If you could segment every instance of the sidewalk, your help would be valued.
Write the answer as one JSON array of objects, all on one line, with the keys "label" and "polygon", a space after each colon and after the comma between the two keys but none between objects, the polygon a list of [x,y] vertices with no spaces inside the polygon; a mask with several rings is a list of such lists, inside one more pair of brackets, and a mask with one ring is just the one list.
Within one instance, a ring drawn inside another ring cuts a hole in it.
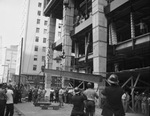
[{"label": "sidewalk", "polygon": [[[70,104],[64,104],[64,106],[58,110],[54,110],[51,108],[50,108],[47,110],[43,110],[39,107],[35,107],[33,104],[33,103],[28,102],[24,102],[24,103],[15,104],[15,107],[18,111],[20,115],[21,116],[70,116],[71,111],[72,109],[72,105]],[[101,109],[98,109],[97,107],[96,111],[95,116],[101,116]],[[126,116],[141,116],[140,114],[126,113]],[[13,116],[17,116],[19,115],[15,115]]]}]

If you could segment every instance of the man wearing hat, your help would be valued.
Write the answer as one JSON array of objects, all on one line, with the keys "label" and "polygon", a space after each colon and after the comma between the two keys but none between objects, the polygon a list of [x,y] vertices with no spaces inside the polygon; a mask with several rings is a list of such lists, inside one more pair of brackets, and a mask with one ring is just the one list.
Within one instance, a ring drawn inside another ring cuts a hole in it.
[{"label": "man wearing hat", "polygon": [[84,101],[87,99],[86,96],[85,97],[82,93],[81,95],[79,88],[76,87],[74,90],[74,94],[71,99],[71,101],[73,105],[73,110],[72,108],[71,116],[84,116]]},{"label": "man wearing hat", "polygon": [[123,107],[121,98],[122,98],[123,93],[124,93],[122,89],[118,84],[119,84],[118,77],[117,75],[113,74],[107,79],[107,81],[110,86],[107,86],[102,92],[102,93],[106,98],[102,111],[102,115],[105,116],[125,116],[125,113]]}]

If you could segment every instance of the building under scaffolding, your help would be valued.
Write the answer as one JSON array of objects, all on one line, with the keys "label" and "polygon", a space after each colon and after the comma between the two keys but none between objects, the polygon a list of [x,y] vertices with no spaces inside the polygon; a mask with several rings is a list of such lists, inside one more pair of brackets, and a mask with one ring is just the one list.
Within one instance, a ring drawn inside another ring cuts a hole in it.
[{"label": "building under scaffolding", "polygon": [[[86,0],[45,0],[45,4],[44,15],[50,17],[49,24],[49,47],[52,48],[51,54],[53,54],[53,50],[64,51],[66,57],[62,61],[63,67],[62,71],[66,71],[83,72],[87,74],[91,74],[100,75],[105,78],[99,80],[100,90],[105,84],[105,80],[113,71],[119,75],[120,84],[125,88],[129,88],[132,94],[135,90],[141,92],[146,91],[148,92],[150,80],[149,78],[150,66],[150,15],[150,0]],[[54,43],[54,39],[55,31],[53,30],[55,26],[56,19],[61,19],[63,23],[62,30],[63,30],[61,39],[61,43],[59,39],[59,41]],[[52,73],[48,73],[46,83],[48,84],[50,80],[49,77],[51,77]],[[68,81],[67,73],[62,83],[65,85],[66,80]],[[50,64],[48,68],[51,69],[53,64],[52,65],[53,59],[48,62]],[[97,88],[99,84],[94,84],[94,87]],[[84,77],[82,80],[87,77],[82,76]],[[73,75],[77,75],[73,73]]]}]

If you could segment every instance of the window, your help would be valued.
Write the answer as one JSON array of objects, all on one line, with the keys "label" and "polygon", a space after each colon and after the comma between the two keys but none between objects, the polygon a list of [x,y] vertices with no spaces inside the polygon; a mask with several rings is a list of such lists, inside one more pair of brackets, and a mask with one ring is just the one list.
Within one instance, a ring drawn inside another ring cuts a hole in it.
[{"label": "window", "polygon": [[36,28],[36,33],[39,33],[40,32],[40,28]]},{"label": "window", "polygon": [[58,28],[61,28],[62,24],[60,22],[58,25]]},{"label": "window", "polygon": [[35,42],[39,42],[39,37],[37,36],[36,35]]},{"label": "window", "polygon": [[38,51],[38,46],[35,46],[35,47],[34,51]]},{"label": "window", "polygon": [[44,63],[45,59],[45,56],[42,56],[42,60]]},{"label": "window", "polygon": [[44,21],[44,25],[47,25],[48,22],[46,21]]},{"label": "window", "polygon": [[37,24],[40,24],[40,19],[37,19]]},{"label": "window", "polygon": [[42,5],[43,4],[39,2],[38,5],[38,7],[41,7]]},{"label": "window", "polygon": [[38,57],[37,55],[34,55],[34,61],[37,61]]},{"label": "window", "polygon": [[36,71],[37,69],[37,65],[33,65],[33,70]]},{"label": "window", "polygon": [[61,32],[58,32],[58,37],[61,37]]},{"label": "window", "polygon": [[42,52],[46,52],[46,47],[43,47],[42,50]]},{"label": "window", "polygon": [[46,43],[46,38],[43,38],[43,43]]},{"label": "window", "polygon": [[41,11],[38,11],[37,14],[39,17],[41,15]]},{"label": "window", "polygon": [[44,34],[46,34],[47,33],[47,29],[44,29]]}]

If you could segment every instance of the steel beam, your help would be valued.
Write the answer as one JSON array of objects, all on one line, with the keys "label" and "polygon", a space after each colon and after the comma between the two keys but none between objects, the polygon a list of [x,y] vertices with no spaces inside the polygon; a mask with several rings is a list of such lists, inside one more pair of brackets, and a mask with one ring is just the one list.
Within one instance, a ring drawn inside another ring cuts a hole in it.
[{"label": "steel beam", "polygon": [[52,75],[56,75],[60,76],[61,75],[63,77],[72,78],[73,79],[85,81],[97,83],[102,82],[102,80],[104,77],[100,75],[87,74],[83,73],[72,72],[66,71],[62,71],[50,69],[45,69],[45,73],[50,73]]}]

